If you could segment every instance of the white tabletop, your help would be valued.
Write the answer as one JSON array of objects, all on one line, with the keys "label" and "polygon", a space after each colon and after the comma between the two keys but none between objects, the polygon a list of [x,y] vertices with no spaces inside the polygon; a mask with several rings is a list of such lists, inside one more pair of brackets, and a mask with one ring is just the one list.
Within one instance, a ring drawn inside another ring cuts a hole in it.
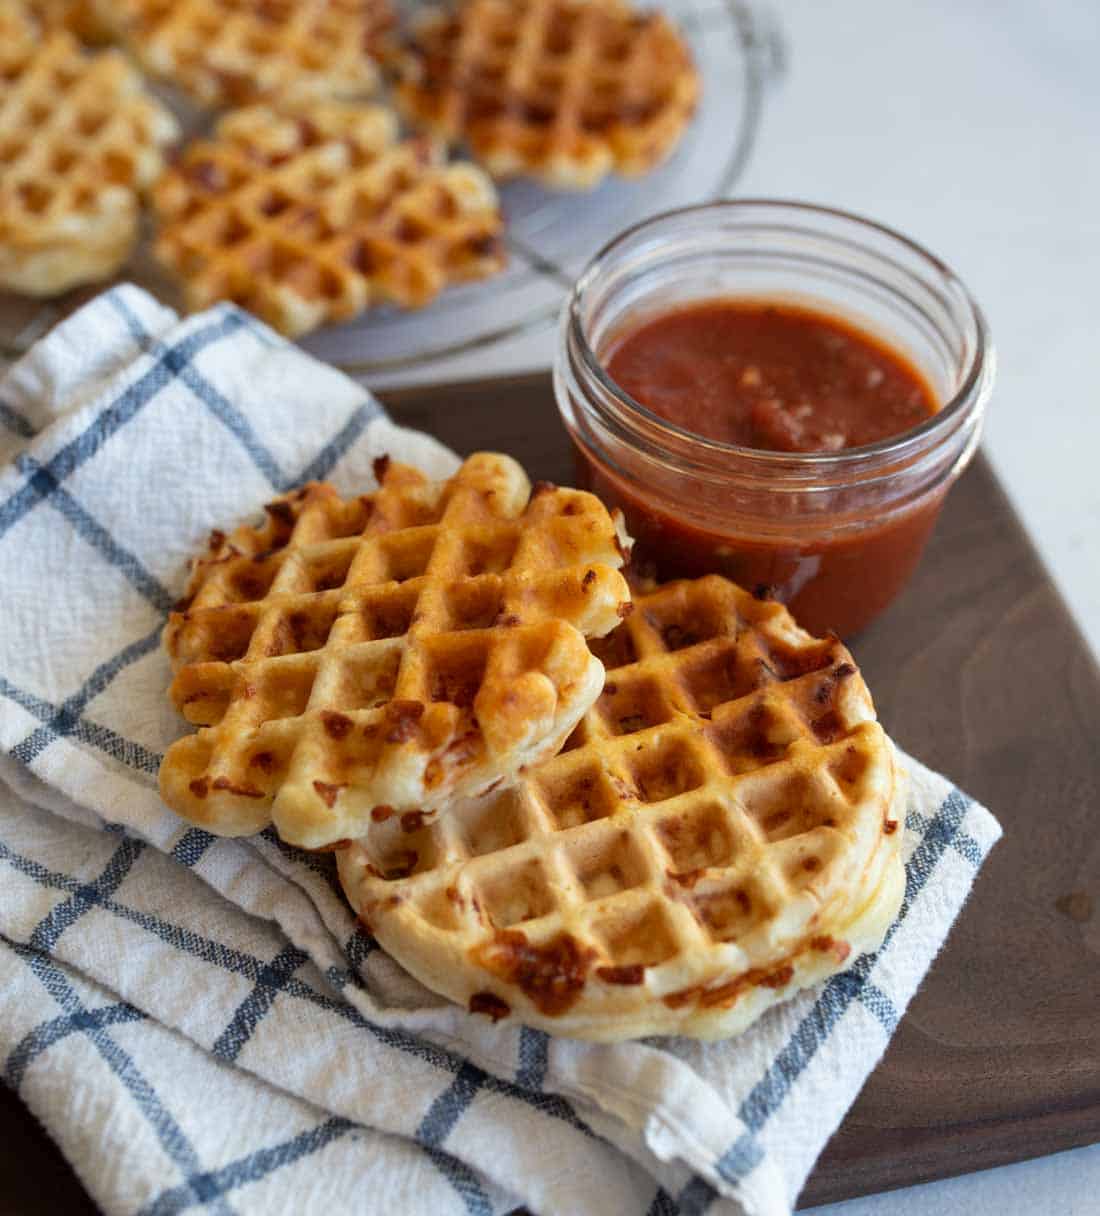
[{"label": "white tabletop", "polygon": [[[767,96],[762,132],[740,192],[817,201],[864,213],[907,232],[952,263],[987,311],[999,355],[1000,373],[989,416],[986,450],[1095,652],[1100,654],[1100,273],[1100,7],[1095,0],[1000,0],[928,0],[905,4],[878,0],[785,0],[774,9],[788,45],[788,70]],[[1100,1145],[1025,1164],[815,1210],[832,1216],[924,1216],[961,1211],[1013,1216],[1083,1216],[1100,1211]],[[546,366],[552,357],[553,332],[549,329],[466,359],[433,366],[430,378],[462,378]]]}]

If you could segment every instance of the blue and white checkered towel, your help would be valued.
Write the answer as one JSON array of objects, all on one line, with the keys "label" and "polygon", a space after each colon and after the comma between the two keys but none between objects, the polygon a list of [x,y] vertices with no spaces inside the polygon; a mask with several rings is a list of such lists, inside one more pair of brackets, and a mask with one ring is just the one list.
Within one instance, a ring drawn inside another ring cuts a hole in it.
[{"label": "blue and white checkered towel", "polygon": [[773,1011],[741,1039],[706,1046],[677,1039],[595,1046],[474,1020],[422,989],[357,929],[334,881],[331,861],[286,847],[269,834],[251,841],[220,841],[182,823],[159,803],[155,778],[161,752],[184,727],[164,696],[170,670],[158,644],[165,611],[182,589],[186,560],[213,527],[254,516],[258,504],[308,477],[327,477],[346,490],[371,485],[371,459],[384,451],[443,475],[457,460],[430,438],[394,426],[366,392],[229,306],[182,321],[140,292],[124,286],[98,298],[44,339],[0,385],[0,1067],[48,1128],[106,1212],[499,1212],[521,1203],[538,1213],[788,1213],[814,1161],[872,1069],[961,906],[999,827],[986,811],[914,761],[905,847],[909,877],[902,916],[879,954]]}]

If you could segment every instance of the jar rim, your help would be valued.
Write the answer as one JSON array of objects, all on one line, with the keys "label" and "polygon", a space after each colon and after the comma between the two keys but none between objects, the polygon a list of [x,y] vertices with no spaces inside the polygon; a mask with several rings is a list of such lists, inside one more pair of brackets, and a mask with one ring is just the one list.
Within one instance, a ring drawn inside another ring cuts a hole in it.
[{"label": "jar rim", "polygon": [[[625,410],[627,423],[631,412],[648,425],[717,458],[728,458],[826,472],[868,461],[904,459],[915,448],[942,432],[951,432],[974,406],[983,404],[985,394],[975,393],[991,364],[993,354],[987,322],[977,302],[956,272],[940,257],[897,230],[853,211],[792,199],[749,197],[714,201],[666,210],[648,217],[623,230],[601,247],[585,266],[574,285],[565,306],[566,325],[584,370]],[[752,208],[764,208],[843,221],[897,243],[928,265],[962,301],[973,331],[974,343],[958,387],[936,412],[918,426],[874,442],[830,452],[793,452],[756,448],[710,438],[685,428],[652,411],[611,378],[588,340],[580,313],[583,296],[610,256],[638,233],[672,219],[707,213],[728,214]]]}]

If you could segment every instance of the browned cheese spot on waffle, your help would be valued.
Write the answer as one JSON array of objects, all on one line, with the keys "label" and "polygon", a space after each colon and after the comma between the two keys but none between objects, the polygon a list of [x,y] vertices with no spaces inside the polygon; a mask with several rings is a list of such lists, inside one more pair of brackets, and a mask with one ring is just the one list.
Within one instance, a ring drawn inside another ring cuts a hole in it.
[{"label": "browned cheese spot on waffle", "polygon": [[211,139],[194,141],[155,186],[153,201],[159,227],[154,254],[184,285],[189,306],[197,310],[217,300],[232,300],[292,337],[322,324],[348,320],[378,302],[418,309],[432,300],[449,284],[487,277],[503,268],[502,221],[495,190],[487,175],[470,163],[447,163],[442,147],[424,138],[400,140],[394,115],[383,107],[317,103],[277,111],[256,105],[221,118]]},{"label": "browned cheese spot on waffle", "polygon": [[634,610],[614,632],[589,644],[608,668],[603,691],[558,754],[528,771],[518,786],[456,808],[409,835],[380,822],[339,858],[344,888],[386,949],[424,983],[470,1009],[582,1037],[613,1039],[661,1032],[712,1036],[737,1030],[790,992],[840,969],[851,952],[876,946],[901,897],[897,799],[901,796],[892,753],[854,660],[837,639],[815,640],[796,627],[782,605],[759,601],[717,575],[634,593]]},{"label": "browned cheese spot on waffle", "polygon": [[[286,840],[315,849],[388,821],[409,840],[458,795],[480,794],[555,751],[599,693],[604,672],[584,641],[616,627],[620,605],[629,598],[613,520],[594,496],[560,488],[533,495],[521,468],[505,456],[473,455],[450,480],[432,482],[415,469],[384,459],[375,463],[382,484],[376,493],[344,500],[328,485],[311,483],[269,504],[262,525],[216,534],[195,567],[187,594],[164,633],[175,670],[171,699],[200,731],[172,745],[161,769],[161,790],[172,809],[214,831],[235,835],[258,830],[272,819]],[[387,873],[411,870],[408,844]]]},{"label": "browned cheese spot on waffle", "polygon": [[589,189],[610,172],[636,177],[670,155],[698,103],[699,80],[689,52],[675,28],[658,12],[639,12],[614,0],[594,4],[581,0],[466,0],[453,10],[428,10],[394,53],[397,103],[408,119],[449,141],[464,143],[495,177],[535,176],[554,188]]},{"label": "browned cheese spot on waffle", "polygon": [[37,0],[32,6],[35,16],[46,31],[61,29],[72,34],[87,45],[98,45],[110,40],[97,9],[97,0]]},{"label": "browned cheese spot on waffle", "polygon": [[271,98],[290,100],[361,97],[374,91],[378,83],[377,52],[394,19],[389,0],[95,0],[96,13],[102,26],[125,45],[147,72],[178,87],[205,105],[238,105]]},{"label": "browned cheese spot on waffle", "polygon": [[119,51],[86,52],[64,28],[67,12],[51,9],[39,14],[48,21],[45,30],[27,6],[7,0],[0,1],[0,287],[35,296],[55,295],[78,284],[101,280],[113,274],[130,254],[138,235],[139,198],[163,168],[163,148],[177,136],[177,126],[171,114],[144,90],[138,74]]}]

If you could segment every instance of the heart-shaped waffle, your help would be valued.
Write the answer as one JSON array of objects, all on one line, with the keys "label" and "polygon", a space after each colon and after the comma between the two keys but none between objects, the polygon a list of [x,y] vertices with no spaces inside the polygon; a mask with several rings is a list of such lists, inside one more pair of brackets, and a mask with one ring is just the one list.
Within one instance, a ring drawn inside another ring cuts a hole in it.
[{"label": "heart-shaped waffle", "polygon": [[286,841],[314,849],[362,834],[372,822],[396,812],[427,813],[515,778],[520,770],[554,753],[600,692],[604,670],[583,639],[608,633],[629,607],[630,592],[620,572],[624,549],[614,521],[593,495],[543,484],[532,489],[520,466],[507,457],[484,453],[470,457],[449,481],[431,482],[413,468],[383,459],[377,463],[378,491],[345,501],[328,485],[313,483],[268,505],[265,526],[214,535],[210,554],[193,570],[189,605],[170,617],[164,640],[176,670],[170,696],[187,718],[204,728],[170,746],[160,770],[161,792],[169,807],[210,831],[233,836],[257,831],[271,820]]},{"label": "heart-shaped waffle", "polygon": [[755,599],[717,575],[634,594],[635,609],[617,631],[591,646],[608,668],[603,693],[558,755],[527,773],[519,784],[424,824],[416,814],[390,818],[338,853],[340,875],[349,900],[385,949],[423,983],[476,1013],[528,1023],[561,1034],[608,1041],[669,1032],[709,1038],[735,1034],[775,1003],[878,945],[899,906],[904,883],[900,855],[902,788],[889,741],[875,720],[871,699],[851,656],[836,639],[815,640],[796,626],[783,606]]}]

